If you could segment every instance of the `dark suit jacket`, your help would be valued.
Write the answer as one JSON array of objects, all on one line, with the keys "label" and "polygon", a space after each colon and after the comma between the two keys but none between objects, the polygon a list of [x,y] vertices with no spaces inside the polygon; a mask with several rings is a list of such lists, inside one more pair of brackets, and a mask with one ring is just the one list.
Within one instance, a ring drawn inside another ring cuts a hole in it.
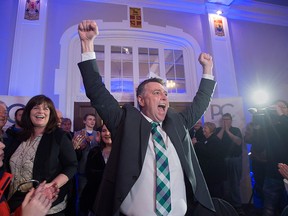
[{"label": "dark suit jacket", "polygon": [[[89,60],[78,64],[82,75],[87,97],[91,100],[91,104],[97,111],[112,135],[113,143],[112,151],[105,169],[101,187],[99,189],[96,201],[94,205],[94,209],[97,215],[119,215],[119,209],[121,204],[139,177],[142,167],[148,144],[149,136],[151,132],[151,125],[136,108],[130,105],[124,105],[121,109],[118,103],[105,87],[99,74],[96,60]],[[191,106],[181,113],[177,113],[173,109],[169,108],[165,119],[162,126],[174,145],[181,163],[186,181],[186,195],[190,196],[193,191],[196,198],[201,204],[210,209],[214,209],[206,184],[199,166],[198,161],[191,143],[191,139],[188,130],[198,121],[205,111],[208,106],[215,87],[215,82],[207,79],[202,79],[199,89]],[[186,197],[188,208],[192,201],[193,197]]]},{"label": "dark suit jacket", "polygon": [[[77,170],[77,158],[72,144],[71,139],[68,134],[61,129],[57,127],[54,131],[48,134],[44,133],[41,139],[35,155],[33,170],[33,179],[37,180],[41,182],[45,180],[49,183],[58,175],[61,173],[65,174],[70,180],[73,177]],[[5,164],[8,170],[10,171],[9,161],[11,157],[22,142],[15,140],[5,153]],[[53,206],[61,202],[68,193],[68,182],[65,185],[61,187],[57,200],[53,202]]]}]

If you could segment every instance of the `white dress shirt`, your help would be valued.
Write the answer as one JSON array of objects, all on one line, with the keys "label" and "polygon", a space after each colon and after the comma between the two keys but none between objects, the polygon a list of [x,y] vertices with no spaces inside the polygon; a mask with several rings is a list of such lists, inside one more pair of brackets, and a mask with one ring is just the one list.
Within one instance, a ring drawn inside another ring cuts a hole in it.
[{"label": "white dress shirt", "polygon": [[[155,156],[153,140],[151,132],[150,134],[147,151],[145,157],[141,172],[139,177],[129,193],[121,205],[120,210],[123,214],[130,216],[151,216],[156,215],[155,210],[156,171]],[[172,208],[169,215],[174,216],[184,216],[187,210],[186,193],[183,173],[179,158],[175,149],[170,139],[162,128],[162,123],[160,123],[160,127],[157,128],[162,136],[164,141],[167,146],[167,151],[166,153],[168,158],[170,175],[171,204]],[[142,113],[142,114],[149,122],[153,121]]]}]

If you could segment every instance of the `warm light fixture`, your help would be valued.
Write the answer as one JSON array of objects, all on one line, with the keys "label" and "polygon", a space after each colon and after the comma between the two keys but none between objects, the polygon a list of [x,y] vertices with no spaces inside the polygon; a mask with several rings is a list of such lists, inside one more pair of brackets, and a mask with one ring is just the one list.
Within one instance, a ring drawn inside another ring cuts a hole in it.
[{"label": "warm light fixture", "polygon": [[172,89],[170,88],[174,88],[176,85],[176,84],[173,80],[167,80],[166,83],[166,87]]}]

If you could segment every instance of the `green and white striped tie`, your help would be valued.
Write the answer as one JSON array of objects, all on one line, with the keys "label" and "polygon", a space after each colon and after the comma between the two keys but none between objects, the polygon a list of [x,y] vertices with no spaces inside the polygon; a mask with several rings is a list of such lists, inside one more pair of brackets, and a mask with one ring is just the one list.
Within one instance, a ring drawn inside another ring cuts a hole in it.
[{"label": "green and white striped tie", "polygon": [[156,160],[156,207],[155,211],[158,216],[164,216],[168,215],[171,210],[171,201],[170,180],[170,176],[168,159],[166,153],[166,148],[165,144],[161,135],[157,129],[157,127],[160,124],[156,122],[152,122],[152,131],[151,129],[153,139],[154,141],[154,148]]}]

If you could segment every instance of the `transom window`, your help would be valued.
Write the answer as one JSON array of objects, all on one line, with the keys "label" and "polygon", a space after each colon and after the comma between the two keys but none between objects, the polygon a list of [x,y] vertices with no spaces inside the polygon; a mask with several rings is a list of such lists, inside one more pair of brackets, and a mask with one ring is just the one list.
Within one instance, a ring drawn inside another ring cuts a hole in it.
[{"label": "transom window", "polygon": [[[137,80],[139,80],[139,83],[150,77],[160,77],[166,82],[166,86],[168,90],[168,93],[182,94],[186,92],[183,51],[178,49],[165,49],[145,47],[139,47],[136,49],[130,46],[117,46],[113,45],[109,47],[110,53],[110,60],[106,59],[106,61],[110,61],[111,73],[110,78],[105,77],[105,56],[105,45],[95,45],[94,48],[97,58],[96,57],[99,70],[104,82],[104,79],[110,79],[111,93],[123,93],[134,94],[134,89],[135,75],[138,74]],[[133,72],[133,68],[138,64],[138,69],[137,73]],[[133,50],[136,50],[136,55],[133,55]],[[159,54],[160,52],[165,54],[161,57]]]}]

